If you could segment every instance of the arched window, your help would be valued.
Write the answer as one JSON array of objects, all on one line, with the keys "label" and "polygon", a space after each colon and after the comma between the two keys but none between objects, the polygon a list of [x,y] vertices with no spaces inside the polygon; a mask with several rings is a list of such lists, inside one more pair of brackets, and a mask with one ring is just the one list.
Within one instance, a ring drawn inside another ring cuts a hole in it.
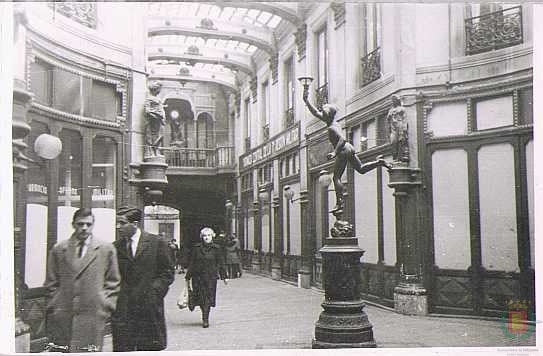
[{"label": "arched window", "polygon": [[214,148],[214,134],[213,119],[209,113],[204,112],[198,115],[197,121],[196,134],[197,143],[196,144],[197,148]]}]

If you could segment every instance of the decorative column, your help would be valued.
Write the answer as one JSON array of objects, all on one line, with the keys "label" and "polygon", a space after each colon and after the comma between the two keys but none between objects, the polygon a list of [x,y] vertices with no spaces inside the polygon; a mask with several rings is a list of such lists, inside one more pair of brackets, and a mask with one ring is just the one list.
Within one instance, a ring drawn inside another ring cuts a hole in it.
[{"label": "decorative column", "polygon": [[25,174],[29,160],[25,154],[27,146],[23,139],[30,133],[30,123],[27,113],[32,100],[32,94],[27,91],[24,72],[24,67],[26,52],[26,27],[27,19],[24,10],[20,7],[14,7],[14,45],[15,49],[14,68],[15,72],[13,85],[12,138],[12,152],[13,174],[14,243],[15,321],[15,352],[30,352],[30,327],[22,320],[23,301],[24,297],[23,292],[25,288],[24,277],[25,264],[24,262],[26,238],[26,179]]},{"label": "decorative column", "polygon": [[[428,311],[427,291],[423,284],[423,252],[425,248],[422,241],[425,235],[424,222],[424,209],[425,201],[422,189],[421,171],[413,159],[413,151],[418,147],[413,143],[421,141],[414,135],[410,135],[409,125],[418,116],[413,107],[404,107],[399,96],[391,95],[392,107],[389,111],[387,117],[391,131],[391,143],[393,154],[393,166],[389,173],[389,187],[394,189],[396,212],[395,218],[396,222],[396,239],[398,243],[398,264],[400,268],[400,280],[394,291],[394,302],[396,311],[403,314],[426,315]],[[415,131],[421,132],[420,128]]]},{"label": "decorative column", "polygon": [[308,206],[309,201],[308,198],[308,191],[300,191],[300,200],[302,239],[301,243],[302,255],[302,266],[298,273],[298,287],[305,288],[310,288],[311,286],[312,256],[312,240],[309,231],[309,220],[308,215],[309,211]]},{"label": "decorative column", "polygon": [[261,226],[260,220],[262,215],[260,212],[260,204],[258,200],[253,202],[253,206],[252,210],[254,218],[253,217],[254,227],[254,247],[255,253],[252,260],[252,268],[253,272],[257,273],[261,273],[261,230],[260,226]]},{"label": "decorative column", "polygon": [[420,240],[422,235],[421,226],[421,216],[420,208],[423,203],[421,188],[420,169],[416,168],[396,166],[390,172],[390,179],[389,186],[395,190],[394,194],[396,207],[396,237],[399,243],[398,263],[400,267],[400,283],[394,290],[394,305],[397,312],[404,314],[426,315],[428,311],[427,290],[423,287],[422,272],[422,253],[423,247]]},{"label": "decorative column", "polygon": [[277,280],[281,280],[281,270],[282,246],[282,237],[280,219],[280,195],[274,195],[272,200],[273,216],[274,231],[273,250],[274,251],[272,263],[272,279]]}]

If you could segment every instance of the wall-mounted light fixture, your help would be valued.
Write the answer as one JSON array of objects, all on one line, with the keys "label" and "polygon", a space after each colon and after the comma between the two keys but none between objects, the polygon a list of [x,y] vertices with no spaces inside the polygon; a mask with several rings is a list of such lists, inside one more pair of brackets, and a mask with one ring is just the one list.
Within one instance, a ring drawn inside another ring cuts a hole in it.
[{"label": "wall-mounted light fixture", "polygon": [[295,193],[293,189],[288,185],[287,185],[283,188],[284,192],[284,197],[291,203],[295,201],[300,200],[300,197],[296,198],[294,198]]},{"label": "wall-mounted light fixture", "polygon": [[226,207],[227,212],[231,212],[233,210],[234,206],[234,205],[231,200],[227,199],[229,200],[226,200],[225,205],[225,209]]},{"label": "wall-mounted light fixture", "polygon": [[325,170],[321,170],[319,173],[318,184],[323,188],[328,188],[332,181],[332,179],[329,173]]},{"label": "wall-mounted light fixture", "polygon": [[34,150],[38,156],[44,159],[49,159],[47,160],[55,159],[61,153],[62,149],[62,144],[61,140],[57,137],[49,134],[40,134],[36,139],[34,145]]},{"label": "wall-mounted light fixture", "polygon": [[268,201],[269,203],[269,191],[265,188],[260,188],[259,190],[258,197],[259,201],[263,204],[266,204]]}]

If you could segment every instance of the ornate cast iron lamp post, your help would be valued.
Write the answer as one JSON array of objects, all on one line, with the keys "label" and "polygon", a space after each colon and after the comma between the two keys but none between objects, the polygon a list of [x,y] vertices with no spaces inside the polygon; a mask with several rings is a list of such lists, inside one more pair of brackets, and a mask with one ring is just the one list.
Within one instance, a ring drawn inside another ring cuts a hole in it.
[{"label": "ornate cast iron lamp post", "polygon": [[[335,150],[327,156],[335,159],[336,170],[332,180],[326,171],[321,172],[319,183],[323,187],[327,187],[333,180],[336,193],[336,205],[332,212],[336,219],[334,226],[331,230],[331,237],[325,239],[324,247],[320,249],[323,261],[323,285],[325,292],[325,299],[321,305],[323,309],[315,326],[315,338],[312,343],[312,348],[359,348],[376,347],[372,327],[364,310],[365,304],[360,298],[361,270],[362,266],[360,260],[364,251],[358,247],[358,240],[353,234],[352,224],[342,218],[344,203],[344,190],[341,177],[347,163],[359,165],[354,167],[359,173],[364,173],[381,165],[386,166],[385,162],[381,160],[363,165],[354,157],[354,148],[342,136],[341,129],[335,126],[334,119],[337,109],[334,105],[325,104],[321,111],[311,105],[308,98],[309,88],[312,78],[308,77],[298,78],[304,89],[303,99],[311,113],[326,124],[328,128],[328,136]],[[341,147],[338,142],[344,143]]]}]

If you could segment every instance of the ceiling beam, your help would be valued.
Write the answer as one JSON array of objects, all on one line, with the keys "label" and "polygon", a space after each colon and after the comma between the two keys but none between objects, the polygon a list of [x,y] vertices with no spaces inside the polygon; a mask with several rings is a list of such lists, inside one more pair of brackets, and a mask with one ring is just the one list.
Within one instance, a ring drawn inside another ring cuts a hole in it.
[{"label": "ceiling beam", "polygon": [[211,83],[218,84],[228,88],[234,91],[237,91],[235,83],[231,83],[226,81],[215,78],[211,78],[196,76],[177,76],[173,75],[151,74],[148,79],[150,81],[158,81],[162,80],[167,81],[175,81],[183,84],[184,83],[192,82]]},{"label": "ceiling beam", "polygon": [[175,61],[189,63],[193,66],[195,62],[196,63],[213,64],[222,65],[229,69],[234,68],[245,73],[249,75],[254,75],[254,71],[249,64],[244,63],[222,57],[212,57],[201,55],[182,54],[165,52],[151,52],[148,56],[148,61],[158,60],[162,60]]},{"label": "ceiling beam", "polygon": [[148,30],[148,37],[171,35],[181,35],[193,37],[199,37],[205,39],[216,39],[229,41],[230,40],[250,44],[264,51],[270,55],[274,54],[274,49],[271,43],[261,38],[241,33],[230,32],[228,31],[211,30],[200,28],[190,28],[175,25],[167,26],[150,27]]}]

